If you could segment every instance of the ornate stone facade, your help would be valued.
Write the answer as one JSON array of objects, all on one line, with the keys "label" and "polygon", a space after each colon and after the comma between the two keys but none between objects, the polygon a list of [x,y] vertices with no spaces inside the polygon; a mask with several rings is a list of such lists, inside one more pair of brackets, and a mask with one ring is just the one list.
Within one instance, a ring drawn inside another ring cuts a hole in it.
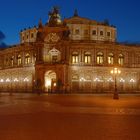
[{"label": "ornate stone facade", "polygon": [[0,51],[0,91],[7,91],[30,92],[39,90],[40,91],[52,93],[55,92],[73,92],[71,93],[78,92],[95,93],[112,92],[114,89],[114,76],[109,72],[115,67],[119,68],[121,72],[117,77],[117,85],[118,91],[123,93],[130,92],[140,92],[140,46],[134,45],[128,45],[120,44],[116,42],[116,29],[114,26],[110,26],[107,22],[99,22],[85,18],[80,17],[76,11],[74,16],[70,18],[62,20],[59,14],[59,11],[56,6],[49,14],[49,20],[44,26],[40,19],[38,27],[33,28],[21,31],[20,34],[21,43],[17,45],[4,49]]}]

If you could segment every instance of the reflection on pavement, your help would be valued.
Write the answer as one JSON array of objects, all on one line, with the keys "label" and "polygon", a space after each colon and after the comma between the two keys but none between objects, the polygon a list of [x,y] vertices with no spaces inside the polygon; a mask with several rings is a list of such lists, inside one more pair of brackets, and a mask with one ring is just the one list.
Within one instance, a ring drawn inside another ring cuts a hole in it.
[{"label": "reflection on pavement", "polygon": [[[21,114],[27,113],[48,112],[67,113],[75,113],[94,114],[98,114],[117,115],[140,115],[140,109],[138,108],[134,108],[112,107],[110,103],[110,105],[111,106],[101,106],[103,107],[93,104],[85,104],[85,102],[83,102],[84,98],[84,97],[80,97],[80,102],[79,99],[75,99],[75,97],[71,98],[66,98],[65,96],[65,100],[61,100],[63,99],[63,95],[59,100],[59,96],[54,97],[50,99],[42,96],[42,97],[35,95],[16,95],[10,96],[6,95],[8,96],[1,96],[0,99],[0,115]],[[115,102],[111,100],[110,102]],[[78,103],[78,104],[75,103],[79,102]]]}]

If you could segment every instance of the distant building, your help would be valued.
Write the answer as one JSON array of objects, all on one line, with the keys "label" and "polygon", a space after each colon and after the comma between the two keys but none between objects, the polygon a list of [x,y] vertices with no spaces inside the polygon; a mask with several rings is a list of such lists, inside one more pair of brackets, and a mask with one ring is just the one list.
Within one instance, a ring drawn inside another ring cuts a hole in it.
[{"label": "distant building", "polygon": [[40,19],[38,27],[29,28],[24,30],[20,32],[20,44],[7,48],[0,50],[0,91],[32,92],[36,91],[49,92],[71,93],[78,92],[94,93],[111,92],[114,90],[114,76],[109,72],[115,67],[119,68],[121,72],[117,77],[117,87],[119,92],[140,92],[140,46],[132,45],[131,46],[117,43],[116,40],[116,30],[115,26],[110,26],[108,22],[99,22],[86,18],[80,17],[76,10],[73,17],[67,18],[62,21],[57,8],[55,6],[49,14],[49,19],[45,26],[42,23]]}]

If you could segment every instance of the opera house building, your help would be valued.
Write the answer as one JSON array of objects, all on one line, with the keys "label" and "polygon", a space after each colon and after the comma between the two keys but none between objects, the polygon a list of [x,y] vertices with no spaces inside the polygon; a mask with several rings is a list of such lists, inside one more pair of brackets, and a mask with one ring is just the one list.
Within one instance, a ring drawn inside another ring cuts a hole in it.
[{"label": "opera house building", "polygon": [[[14,45],[0,50],[0,92],[7,92],[11,91],[16,92],[34,92],[38,90],[42,92],[55,93],[108,93],[112,93],[114,90],[114,84],[116,79],[117,88],[118,92],[123,93],[139,93],[140,89],[140,45],[134,45],[122,44],[117,42],[117,30],[115,26],[111,25],[107,22],[100,22],[86,18],[80,17],[76,10],[72,17],[61,20],[60,14],[58,9],[54,7],[52,11],[49,14],[49,18],[45,25],[39,20],[38,26],[36,27],[25,29],[20,32],[20,44]],[[118,73],[112,72],[115,67]]]}]

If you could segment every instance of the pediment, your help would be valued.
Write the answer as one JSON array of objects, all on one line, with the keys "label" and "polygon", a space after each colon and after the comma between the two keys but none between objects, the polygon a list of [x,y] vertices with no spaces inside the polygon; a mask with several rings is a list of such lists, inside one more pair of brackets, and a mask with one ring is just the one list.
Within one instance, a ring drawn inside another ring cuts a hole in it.
[{"label": "pediment", "polygon": [[49,54],[53,55],[57,55],[60,54],[60,51],[55,48],[54,48],[50,50],[49,53]]},{"label": "pediment", "polygon": [[67,24],[97,24],[97,21],[86,18],[81,17],[77,16],[76,17],[72,17],[64,20]]}]

